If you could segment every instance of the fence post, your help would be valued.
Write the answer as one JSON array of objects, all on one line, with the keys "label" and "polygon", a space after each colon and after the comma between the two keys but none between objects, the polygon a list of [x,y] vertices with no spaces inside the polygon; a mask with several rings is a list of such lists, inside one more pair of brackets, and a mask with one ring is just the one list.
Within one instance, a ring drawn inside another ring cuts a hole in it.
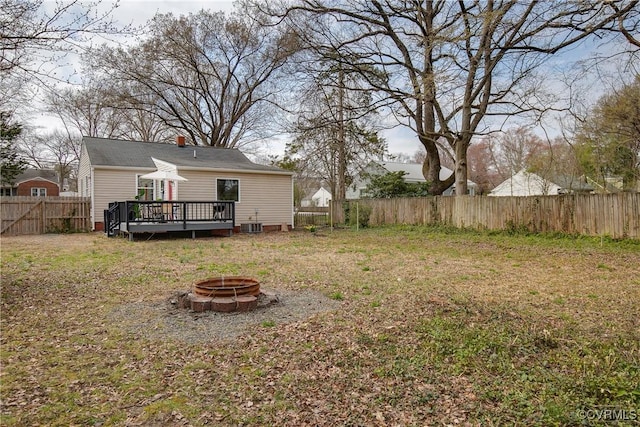
[{"label": "fence post", "polygon": [[330,219],[329,217],[330,226],[330,230],[332,233],[333,229],[333,215],[334,203],[332,199],[330,200],[329,201],[329,211]]},{"label": "fence post", "polygon": [[40,207],[41,219],[41,227],[42,227],[39,233],[39,234],[43,234],[46,233],[46,200],[43,199]]}]

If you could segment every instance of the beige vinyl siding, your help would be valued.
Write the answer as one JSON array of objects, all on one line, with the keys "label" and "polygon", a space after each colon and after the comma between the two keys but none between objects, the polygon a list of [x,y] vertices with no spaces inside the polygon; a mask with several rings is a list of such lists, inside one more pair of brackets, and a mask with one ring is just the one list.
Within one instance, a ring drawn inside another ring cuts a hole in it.
[{"label": "beige vinyl siding", "polygon": [[89,160],[86,150],[83,144],[80,158],[77,177],[78,181],[78,191],[80,192],[80,196],[84,197],[91,194],[86,193],[88,190],[84,187],[85,179],[86,177],[90,177],[91,170],[91,166]]},{"label": "beige vinyl siding", "polygon": [[237,179],[239,183],[240,199],[236,206],[236,225],[248,222],[255,222],[255,208],[259,209],[257,220],[265,225],[279,225],[283,223],[292,225],[293,200],[292,183],[292,175],[286,175],[234,172],[192,171],[179,169],[178,173],[189,180],[178,184],[178,194],[180,200],[215,200],[216,194],[216,179]]},{"label": "beige vinyl siding", "polygon": [[177,195],[179,200],[190,201],[207,201],[215,199],[215,182],[210,171],[186,171],[178,168],[178,174],[189,180],[186,182],[179,182],[177,186]]},{"label": "beige vinyl siding", "polygon": [[[257,221],[265,225],[280,225],[284,223],[292,225],[293,206],[292,175],[267,174],[261,173],[198,171],[178,169],[178,173],[189,180],[177,184],[177,200],[186,201],[201,201],[216,200],[216,179],[238,179],[240,188],[240,200],[236,205],[236,226],[248,222],[255,222],[255,208],[259,210]],[[151,170],[122,170],[98,167],[93,168],[92,215],[92,222],[103,222],[103,213],[110,202],[117,201],[133,200],[136,193],[136,175],[151,172]],[[79,176],[90,176],[91,169],[81,161]]]},{"label": "beige vinyl siding", "polygon": [[136,175],[150,172],[150,170],[119,170],[94,168],[93,184],[94,190],[93,196],[94,222],[103,222],[103,211],[108,208],[109,202],[119,201],[134,200],[136,193]]},{"label": "beige vinyl siding", "polygon": [[248,222],[256,222],[256,209],[258,209],[257,221],[266,225],[279,225],[283,223],[292,225],[293,200],[292,189],[292,176],[247,174],[237,176],[240,181],[240,202],[236,204],[236,220],[237,224]]},{"label": "beige vinyl siding", "polygon": [[91,204],[90,213],[92,228],[94,228],[95,220],[93,199],[91,190],[91,166],[85,146],[83,144],[80,156],[77,179],[77,183],[79,195],[83,197],[91,197]]},{"label": "beige vinyl siding", "polygon": [[91,174],[92,170],[88,155],[85,147],[83,145],[82,149],[79,164],[77,180],[78,190],[80,196],[85,197],[92,197],[91,180]]}]

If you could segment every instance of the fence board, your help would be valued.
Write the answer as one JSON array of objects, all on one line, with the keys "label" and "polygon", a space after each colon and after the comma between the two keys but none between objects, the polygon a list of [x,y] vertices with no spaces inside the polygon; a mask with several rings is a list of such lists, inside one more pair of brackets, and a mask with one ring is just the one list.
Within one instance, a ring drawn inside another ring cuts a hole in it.
[{"label": "fence board", "polygon": [[[398,224],[421,225],[433,225],[438,224],[489,230],[526,229],[533,232],[556,232],[597,236],[640,239],[640,193],[625,193],[608,194],[547,196],[509,197],[467,196],[459,197],[442,196],[425,198],[367,199],[347,202],[349,204],[359,203],[372,209],[369,218],[369,225]],[[355,212],[355,208],[350,208],[350,212]]]},{"label": "fence board", "polygon": [[57,232],[83,232],[91,230],[90,217],[90,202],[88,198],[72,197],[3,197],[0,201],[0,230],[2,235],[12,235],[39,234]]}]

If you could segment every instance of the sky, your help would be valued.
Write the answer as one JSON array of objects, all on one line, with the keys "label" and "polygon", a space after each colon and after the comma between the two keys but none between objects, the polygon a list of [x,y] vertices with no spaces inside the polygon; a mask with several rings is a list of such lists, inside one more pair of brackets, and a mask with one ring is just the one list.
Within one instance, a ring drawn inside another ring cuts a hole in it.
[{"label": "sky", "polygon": [[[209,0],[192,1],[188,0],[120,0],[119,5],[112,15],[119,25],[142,26],[157,13],[172,13],[176,15],[184,15],[197,12],[203,9],[228,12],[233,10],[233,1]],[[384,131],[383,136],[390,143],[392,153],[402,153],[413,156],[420,146],[416,136],[406,129],[400,127]],[[61,126],[59,120],[44,113],[38,113],[38,125],[41,133],[47,133]],[[78,73],[76,80],[80,81],[80,62],[72,56],[66,58],[67,65],[59,72],[66,73]],[[276,139],[270,145],[269,154],[282,155],[285,148],[286,140]],[[47,0],[44,5],[52,8],[56,6],[56,2],[52,0]],[[110,7],[112,3],[108,0],[103,0],[102,7]]]},{"label": "sky", "polygon": [[143,24],[153,17],[157,13],[173,13],[178,15],[191,13],[204,9],[209,9],[213,11],[231,11],[233,7],[233,1],[209,0],[196,1],[162,0],[120,0],[120,4],[116,10],[114,16],[119,21],[125,24],[131,22],[135,24]]},{"label": "sky", "polygon": [[[121,0],[120,6],[116,10],[115,18],[124,23],[143,24],[153,17],[157,12],[162,13],[170,12],[177,15],[197,12],[203,9],[228,12],[233,10],[233,1],[212,0],[192,1],[165,0],[161,1],[151,0]],[[398,127],[383,131],[383,135],[392,146],[390,153],[403,153],[411,156],[420,149],[420,144],[415,135],[405,128]],[[278,139],[273,141],[270,147],[272,154],[284,155],[286,141]]]},{"label": "sky", "polygon": [[[120,0],[119,5],[115,10],[113,17],[121,25],[142,26],[157,13],[172,13],[176,15],[195,13],[203,9],[208,9],[214,11],[231,11],[233,7],[233,1],[207,0],[194,1],[186,0]],[[420,144],[414,134],[406,128],[399,127],[383,132],[383,136],[387,141],[390,153],[402,153],[412,157],[420,148]],[[570,60],[585,54],[585,49],[578,49],[556,58],[558,63]],[[41,114],[39,120],[42,127],[49,131],[56,126],[56,120]],[[280,155],[284,153],[285,141],[276,141],[271,147],[271,154]],[[67,72],[74,70],[80,70],[80,64],[70,57]],[[57,4],[54,0],[46,0],[45,5],[52,8]],[[110,0],[103,0],[102,7],[107,7],[112,4]],[[588,95],[594,97],[598,88],[594,87]],[[553,124],[546,129],[551,129],[553,134]],[[549,85],[554,84],[548,80]]]}]

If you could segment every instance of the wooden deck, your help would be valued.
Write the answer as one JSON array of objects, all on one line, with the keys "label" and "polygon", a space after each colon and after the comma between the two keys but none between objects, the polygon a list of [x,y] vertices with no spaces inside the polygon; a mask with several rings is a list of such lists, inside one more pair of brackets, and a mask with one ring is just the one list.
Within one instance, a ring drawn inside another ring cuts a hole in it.
[{"label": "wooden deck", "polygon": [[126,201],[110,203],[109,208],[104,211],[105,231],[109,237],[121,234],[127,234],[132,241],[135,234],[181,232],[190,231],[193,238],[197,231],[227,230],[230,236],[235,226],[235,203],[223,201]]}]

